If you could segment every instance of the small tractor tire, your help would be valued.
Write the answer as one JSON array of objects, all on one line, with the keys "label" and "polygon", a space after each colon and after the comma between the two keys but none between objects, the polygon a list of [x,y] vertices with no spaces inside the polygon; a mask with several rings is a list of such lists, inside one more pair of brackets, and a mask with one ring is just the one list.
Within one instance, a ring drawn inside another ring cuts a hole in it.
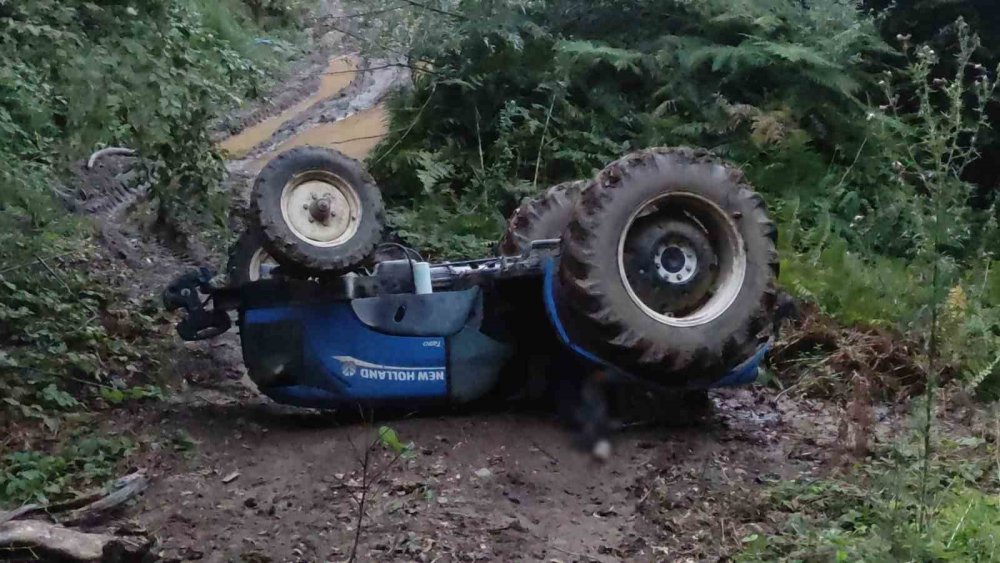
[{"label": "small tractor tire", "polygon": [[367,260],[381,241],[384,227],[384,207],[380,192],[372,179],[359,162],[331,149],[307,146],[294,148],[279,155],[269,162],[256,178],[251,195],[251,219],[261,228],[267,250],[282,267],[313,273],[337,274],[355,269]]},{"label": "small tractor tire", "polygon": [[240,236],[231,248],[227,265],[227,272],[231,287],[239,287],[245,284],[269,278],[270,274],[266,267],[275,265],[273,259],[265,248],[265,239],[262,232],[258,227],[250,226]]}]

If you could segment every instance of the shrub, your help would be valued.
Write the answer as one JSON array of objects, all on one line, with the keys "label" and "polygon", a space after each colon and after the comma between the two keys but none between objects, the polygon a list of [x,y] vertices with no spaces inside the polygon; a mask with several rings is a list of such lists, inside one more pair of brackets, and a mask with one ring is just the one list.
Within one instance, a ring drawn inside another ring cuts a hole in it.
[{"label": "shrub", "polygon": [[[873,21],[848,0],[804,4],[761,1],[577,2],[553,0],[542,2],[457,2],[446,16],[422,9],[390,11],[403,21],[380,25],[385,32],[370,47],[406,51],[418,68],[413,90],[401,93],[392,105],[392,132],[369,162],[396,209],[396,223],[417,236],[413,243],[459,239],[464,255],[470,237],[483,244],[498,237],[503,221],[492,217],[511,210],[519,199],[560,181],[587,176],[626,152],[653,145],[693,145],[711,148],[743,165],[759,189],[773,196],[799,196],[807,205],[802,218],[812,223],[823,207],[835,215],[834,229],[843,236],[853,236],[848,224],[860,205],[879,191],[874,184],[844,187],[839,170],[879,149],[865,142],[868,126],[860,97],[874,87],[876,62],[890,51],[878,36]],[[434,222],[426,207],[447,206],[482,210],[490,219],[469,216],[470,224]]]},{"label": "shrub", "polygon": [[252,41],[261,32],[237,4],[187,0],[153,0],[146,2],[100,2],[39,0],[30,2],[0,2],[0,161],[0,327],[0,392],[10,413],[44,419],[51,427],[59,423],[51,414],[74,406],[67,390],[80,400],[93,395],[82,390],[108,388],[112,374],[131,384],[131,376],[152,361],[138,358],[154,320],[137,309],[130,317],[144,328],[124,332],[108,329],[126,303],[99,266],[101,256],[91,241],[92,228],[86,221],[69,216],[61,200],[73,196],[60,180],[69,164],[105,144],[134,147],[141,155],[161,218],[189,209],[219,209],[218,184],[224,170],[208,134],[219,112],[258,92],[268,64],[275,59]]}]

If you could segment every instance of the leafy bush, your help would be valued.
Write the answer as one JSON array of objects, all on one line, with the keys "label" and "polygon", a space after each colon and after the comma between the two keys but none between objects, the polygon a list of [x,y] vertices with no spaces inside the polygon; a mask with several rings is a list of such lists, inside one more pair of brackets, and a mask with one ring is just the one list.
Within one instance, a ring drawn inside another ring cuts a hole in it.
[{"label": "leafy bush", "polygon": [[[113,389],[112,378],[126,388],[138,379],[149,379],[156,368],[158,360],[151,352],[158,347],[157,335],[150,330],[161,321],[155,307],[145,308],[116,293],[111,267],[104,269],[104,274],[89,271],[103,260],[93,243],[56,231],[33,237],[10,231],[0,235],[0,264],[10,264],[0,278],[0,390],[2,407],[11,408],[22,416],[41,420],[53,431],[58,430],[58,413],[81,408],[81,401],[102,396],[105,389]],[[81,221],[67,218],[63,227],[88,231]]]},{"label": "leafy bush", "polygon": [[109,401],[130,394],[109,382],[115,376],[130,386],[133,374],[146,372],[154,360],[142,354],[154,320],[119,294],[100,263],[101,255],[91,241],[92,230],[85,220],[69,217],[61,199],[74,197],[60,180],[69,163],[104,145],[124,145],[138,150],[162,220],[192,209],[220,209],[219,184],[224,168],[208,134],[220,111],[259,91],[267,69],[277,66],[278,56],[253,40],[262,33],[241,3],[200,0],[167,0],[107,2],[40,0],[29,2],[0,2],[0,158],[0,328],[0,393],[9,412],[42,419],[53,428],[59,421],[49,414],[77,407],[72,401],[102,394]]},{"label": "leafy bush", "polygon": [[[848,224],[861,204],[881,191],[875,181],[863,186],[844,186],[842,169],[879,149],[865,142],[868,126],[860,96],[874,88],[879,59],[892,52],[879,38],[873,21],[848,0],[802,4],[752,0],[590,2],[549,1],[543,2],[458,2],[449,16],[417,9],[397,25],[381,24],[386,31],[371,48],[407,49],[411,61],[418,62],[414,90],[401,94],[392,107],[393,130],[372,159],[371,166],[397,207],[395,218],[420,244],[461,236],[463,255],[470,237],[483,243],[497,237],[503,223],[499,217],[521,198],[560,181],[587,176],[624,153],[648,146],[685,144],[708,147],[742,164],[760,189],[774,196],[797,196],[810,205],[805,218],[812,222],[820,210],[833,212],[835,230],[843,236],[854,236]],[[436,222],[427,207],[478,210],[462,221]],[[399,45],[401,28],[417,39]]]},{"label": "leafy bush", "polygon": [[71,498],[87,487],[100,486],[114,478],[117,463],[133,451],[135,445],[127,438],[111,437],[78,436],[67,442],[57,454],[47,454],[37,451],[20,451],[6,454],[0,457],[0,506],[21,504],[29,502],[49,503]]}]

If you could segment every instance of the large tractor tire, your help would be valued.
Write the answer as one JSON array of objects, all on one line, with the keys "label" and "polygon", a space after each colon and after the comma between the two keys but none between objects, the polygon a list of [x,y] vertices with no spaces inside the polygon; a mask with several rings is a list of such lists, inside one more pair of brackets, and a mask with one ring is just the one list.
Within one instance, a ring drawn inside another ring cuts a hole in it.
[{"label": "large tractor tire", "polygon": [[574,208],[581,192],[591,182],[582,180],[560,183],[548,189],[543,195],[521,204],[510,217],[506,230],[499,244],[499,251],[502,256],[519,256],[529,248],[532,241],[537,240],[559,238],[572,218]]},{"label": "large tractor tire", "polygon": [[384,208],[380,192],[372,179],[359,162],[331,149],[316,147],[297,147],[278,155],[258,175],[251,194],[251,219],[257,222],[263,232],[267,250],[281,265],[292,269],[314,273],[340,273],[354,269],[370,257],[381,240],[384,224]]},{"label": "large tractor tire", "polygon": [[741,172],[700,150],[656,148],[634,153],[608,165],[582,194],[564,238],[559,278],[573,322],[614,362],[667,384],[695,385],[713,380],[749,356],[769,337],[775,301],[778,266],[775,225],[769,219],[763,199],[750,188]]}]

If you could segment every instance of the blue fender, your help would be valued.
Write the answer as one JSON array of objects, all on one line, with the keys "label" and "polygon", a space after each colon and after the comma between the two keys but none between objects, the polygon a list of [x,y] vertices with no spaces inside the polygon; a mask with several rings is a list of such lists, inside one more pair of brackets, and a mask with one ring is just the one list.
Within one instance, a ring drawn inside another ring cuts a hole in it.
[{"label": "blue fender", "polygon": [[[641,378],[602,358],[571,338],[558,312],[557,297],[558,293],[556,274],[558,263],[556,258],[547,258],[543,265],[543,299],[547,315],[555,330],[559,339],[568,349],[589,362],[607,369],[611,375],[623,380],[627,380],[647,385],[658,385],[647,378]],[[719,379],[707,386],[711,388],[746,385],[752,383],[756,380],[759,367],[773,343],[773,339],[769,339],[766,343],[762,344],[753,355],[732,369]]]}]

